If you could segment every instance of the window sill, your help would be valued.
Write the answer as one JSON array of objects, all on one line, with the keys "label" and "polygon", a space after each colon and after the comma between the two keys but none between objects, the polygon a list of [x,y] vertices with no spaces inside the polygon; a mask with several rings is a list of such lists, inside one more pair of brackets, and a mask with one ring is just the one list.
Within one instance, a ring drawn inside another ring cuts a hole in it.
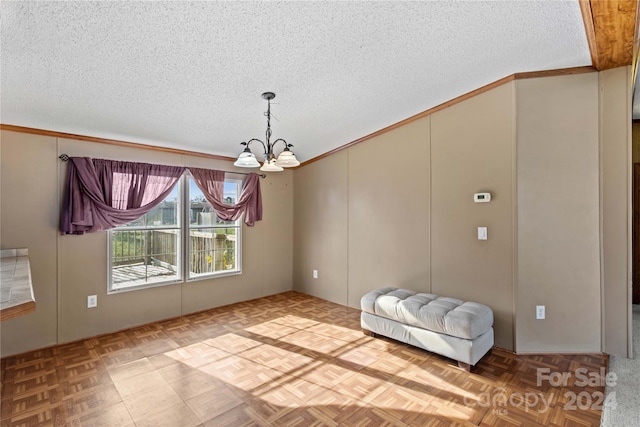
[{"label": "window sill", "polygon": [[135,291],[149,289],[159,287],[167,286],[184,283],[184,281],[180,279],[181,280],[172,280],[152,283],[144,285],[128,286],[124,286],[117,288],[107,290],[107,295],[119,294],[120,293]]},{"label": "window sill", "polygon": [[230,276],[241,275],[243,271],[231,271],[227,272],[222,272],[213,274],[209,274],[191,278],[186,280],[175,280],[159,282],[146,285],[128,286],[123,286],[119,288],[108,290],[107,295],[117,294],[127,292],[136,291],[179,284],[186,284]]},{"label": "window sill", "polygon": [[242,271],[235,270],[233,271],[223,272],[208,274],[190,278],[185,281],[185,283],[191,283],[206,280],[214,279],[218,278],[231,276],[240,275],[242,274]]}]

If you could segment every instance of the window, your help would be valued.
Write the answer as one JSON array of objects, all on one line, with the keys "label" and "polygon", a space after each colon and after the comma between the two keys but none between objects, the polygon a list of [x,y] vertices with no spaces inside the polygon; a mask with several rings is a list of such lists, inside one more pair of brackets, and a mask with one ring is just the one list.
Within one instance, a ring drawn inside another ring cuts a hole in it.
[{"label": "window", "polygon": [[[190,177],[187,176],[189,196],[189,231],[188,256],[189,262],[188,279],[192,279],[210,275],[219,275],[227,273],[237,273],[240,269],[240,251],[238,250],[240,242],[241,228],[240,220],[232,221],[223,221],[218,218],[210,205],[204,197],[202,192]],[[241,190],[241,181],[226,179],[224,186],[224,196],[226,204],[235,204]]]},{"label": "window", "polygon": [[[146,215],[125,225],[117,227],[109,231],[109,292],[138,289],[167,284],[216,276],[241,273],[241,219],[230,222],[221,221],[189,175],[185,174],[168,197]],[[240,194],[242,181],[227,179],[224,186],[224,195],[226,203],[235,203]]]}]

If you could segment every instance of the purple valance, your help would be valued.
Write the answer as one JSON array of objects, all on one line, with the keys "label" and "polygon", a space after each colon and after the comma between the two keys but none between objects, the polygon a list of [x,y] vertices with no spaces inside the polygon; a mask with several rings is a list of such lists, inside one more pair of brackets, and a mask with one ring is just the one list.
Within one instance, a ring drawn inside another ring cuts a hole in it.
[{"label": "purple valance", "polygon": [[81,234],[110,229],[137,219],[155,207],[171,192],[186,168],[182,167],[97,159],[82,157],[70,157],[60,227],[62,234]]},{"label": "purple valance", "polygon": [[240,196],[235,205],[229,205],[224,203],[224,188],[225,172],[214,170],[193,168],[189,168],[196,184],[200,188],[208,202],[211,204],[218,217],[225,221],[236,221],[243,213],[245,214],[244,221],[247,226],[253,226],[255,222],[262,220],[262,204],[259,177],[256,173],[250,173],[244,181]]},{"label": "purple valance", "polygon": [[[186,169],[185,167],[85,158],[87,157],[70,157],[60,224],[61,234],[81,234],[110,229],[137,219],[151,210],[169,195]],[[191,172],[196,183],[221,219],[229,221],[236,220],[244,213],[246,225],[251,226],[262,218],[262,206],[258,174],[250,174],[244,182],[240,197],[235,205],[228,205],[223,203],[224,172],[204,169],[192,168]]]}]

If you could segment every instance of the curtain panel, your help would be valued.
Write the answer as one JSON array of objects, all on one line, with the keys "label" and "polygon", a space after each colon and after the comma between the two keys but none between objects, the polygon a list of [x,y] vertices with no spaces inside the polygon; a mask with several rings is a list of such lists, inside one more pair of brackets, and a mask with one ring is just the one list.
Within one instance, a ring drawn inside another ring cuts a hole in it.
[{"label": "curtain panel", "polygon": [[249,174],[243,183],[241,194],[235,205],[229,205],[224,203],[224,188],[225,172],[214,170],[194,168],[188,168],[196,184],[200,188],[208,202],[211,204],[218,217],[225,221],[236,221],[243,213],[245,214],[244,221],[247,226],[254,226],[255,222],[262,220],[262,204],[259,177],[256,173]]},{"label": "curtain panel", "polygon": [[[61,234],[78,234],[107,230],[132,221],[147,213],[167,197],[187,168],[183,167],[98,159],[83,157],[70,157],[69,162],[60,225]],[[240,197],[235,205],[223,204],[224,172],[204,169],[190,169],[196,183],[221,219],[229,221],[238,219],[244,212],[246,225],[252,226],[262,218],[262,207],[259,178],[258,174],[252,173],[245,179]]]}]

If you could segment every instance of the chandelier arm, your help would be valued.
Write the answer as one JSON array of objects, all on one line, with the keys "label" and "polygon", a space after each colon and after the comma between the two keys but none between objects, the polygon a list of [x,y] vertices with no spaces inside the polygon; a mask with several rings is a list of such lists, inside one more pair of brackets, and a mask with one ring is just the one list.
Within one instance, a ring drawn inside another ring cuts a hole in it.
[{"label": "chandelier arm", "polygon": [[254,138],[242,144],[246,144],[247,147],[249,147],[252,142],[259,142],[262,146],[266,155],[267,151],[267,148],[264,143],[264,142],[258,139]]},{"label": "chandelier arm", "polygon": [[283,142],[285,147],[283,151],[286,150],[289,146],[289,144],[283,139],[280,138],[276,140],[271,144],[272,151],[273,153],[273,149],[278,142]]}]

